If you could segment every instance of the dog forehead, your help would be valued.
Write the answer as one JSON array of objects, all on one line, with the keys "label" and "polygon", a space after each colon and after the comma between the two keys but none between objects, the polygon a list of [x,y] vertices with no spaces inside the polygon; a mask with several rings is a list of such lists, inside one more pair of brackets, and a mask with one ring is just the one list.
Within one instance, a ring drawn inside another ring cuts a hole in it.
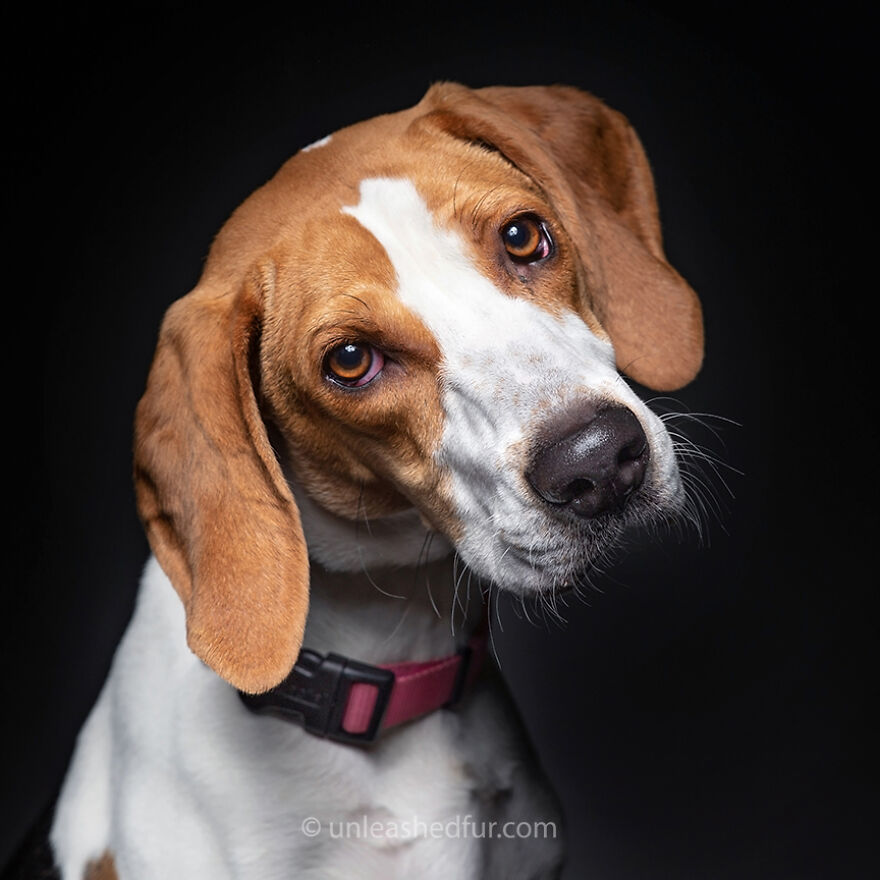
[{"label": "dog forehead", "polygon": [[256,265],[273,266],[279,295],[271,297],[270,309],[303,314],[317,308],[323,315],[344,291],[375,302],[375,297],[391,296],[429,329],[442,349],[461,348],[462,335],[478,349],[480,328],[522,329],[533,323],[535,313],[572,311],[571,295],[566,303],[564,285],[545,283],[530,290],[531,304],[525,301],[501,270],[499,232],[502,222],[523,206],[541,212],[546,199],[537,185],[498,153],[425,124],[416,107],[366,121],[321,138],[294,156],[239,209],[218,238],[206,271],[228,276],[240,275]]},{"label": "dog forehead", "polygon": [[[552,335],[574,315],[569,310],[542,307],[532,300],[511,294],[500,288],[478,259],[467,238],[468,224],[448,220],[447,211],[436,212],[413,181],[405,177],[378,177],[364,179],[360,184],[357,203],[342,207],[342,214],[354,218],[368,236],[382,247],[394,274],[394,294],[431,330],[447,357],[452,351],[471,352],[474,356],[513,341],[525,351],[546,346],[546,334]],[[540,338],[528,339],[533,330]]]},{"label": "dog forehead", "polygon": [[443,348],[448,348],[458,335],[485,326],[485,311],[497,293],[488,279],[475,269],[460,237],[453,229],[442,227],[413,182],[406,177],[378,177],[364,179],[359,186],[359,202],[342,208],[342,213],[355,219],[365,233],[382,247],[393,270],[397,297],[427,324]]},{"label": "dog forehead", "polygon": [[[289,161],[270,186],[272,198],[264,200],[275,213],[272,250],[275,262],[321,283],[305,285],[315,291],[326,291],[335,286],[379,286],[405,300],[406,293],[452,292],[475,281],[486,284],[486,255],[482,253],[477,228],[490,217],[493,231],[496,215],[509,214],[511,205],[541,202],[541,194],[534,184],[499,155],[444,134],[411,126],[402,130],[379,119],[322,138]],[[431,278],[430,291],[423,282]]]}]

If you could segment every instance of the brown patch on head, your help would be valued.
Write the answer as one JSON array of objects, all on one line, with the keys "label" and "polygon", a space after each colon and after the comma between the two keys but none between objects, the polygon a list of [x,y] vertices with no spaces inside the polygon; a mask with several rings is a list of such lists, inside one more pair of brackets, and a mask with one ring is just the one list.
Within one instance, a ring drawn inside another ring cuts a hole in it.
[{"label": "brown patch on head", "polygon": [[[411,152],[406,176],[413,181],[439,226],[455,230],[470,252],[474,266],[500,290],[510,295],[523,298],[554,314],[580,309],[582,274],[576,252],[550,201],[537,183],[513,165],[498,151],[488,149],[482,144],[450,136],[436,125],[430,115],[418,117],[407,131],[404,142]],[[513,262],[503,246],[501,230],[510,221],[523,216],[534,216],[545,223],[554,245],[552,256],[538,266]],[[599,334],[604,333],[591,315],[585,315],[588,322]]]},{"label": "brown patch on head", "polygon": [[[425,499],[437,499],[442,474],[432,459],[443,429],[438,378],[440,355],[434,336],[395,296],[396,276],[384,248],[351,217],[341,214],[341,205],[336,204],[328,215],[303,224],[301,234],[273,254],[277,268],[261,353],[262,390],[266,414],[278,427],[285,442],[287,456],[298,483],[331,512],[351,519],[386,515],[416,505],[430,518],[438,517],[451,527],[442,504],[432,509]],[[357,389],[344,388],[328,380],[323,365],[330,350],[347,342],[371,345],[385,353],[385,369],[371,384]],[[294,253],[308,253],[308,260],[294,260]]]},{"label": "brown patch on head", "polygon": [[489,88],[474,91],[446,82],[431,89],[421,103],[423,122],[467,143],[490,144],[541,188],[572,242],[585,279],[580,308],[585,318],[594,313],[614,344],[619,368],[649,387],[660,390],[674,389],[692,380],[701,366],[703,349],[702,318],[696,294],[665,260],[652,176],[641,144],[625,118],[591,95],[569,87]]},{"label": "brown patch on head", "polygon": [[118,876],[113,858],[108,850],[97,860],[92,860],[87,864],[84,875],[84,880],[118,880]]}]

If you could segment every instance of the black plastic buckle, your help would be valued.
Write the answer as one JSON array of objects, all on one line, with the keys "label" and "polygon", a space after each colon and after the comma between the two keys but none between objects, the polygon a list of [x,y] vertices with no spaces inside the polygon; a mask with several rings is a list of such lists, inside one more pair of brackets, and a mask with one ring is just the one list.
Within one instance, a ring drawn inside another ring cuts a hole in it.
[{"label": "black plastic buckle", "polygon": [[[301,723],[307,731],[315,735],[350,744],[368,745],[375,740],[388,705],[395,678],[393,672],[330,653],[325,656],[305,648],[300,654],[290,674],[276,688],[261,694],[247,694],[239,692],[241,699],[252,711],[270,714]],[[367,729],[360,733],[349,733],[342,726],[351,687],[358,683],[371,685],[377,688],[376,699]]]}]

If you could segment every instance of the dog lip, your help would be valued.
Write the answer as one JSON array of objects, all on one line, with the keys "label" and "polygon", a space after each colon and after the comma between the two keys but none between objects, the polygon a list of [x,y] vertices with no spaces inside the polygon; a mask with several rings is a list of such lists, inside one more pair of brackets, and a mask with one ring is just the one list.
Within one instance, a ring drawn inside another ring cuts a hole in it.
[{"label": "dog lip", "polygon": [[[608,516],[588,524],[575,518],[567,519],[567,524],[578,527],[566,532],[564,538],[538,545],[525,545],[509,539],[502,541],[499,558],[499,570],[491,578],[500,588],[520,592],[524,589],[524,580],[529,582],[529,592],[544,593],[555,591],[565,592],[576,587],[581,580],[583,574],[592,570],[595,564],[619,537],[625,525],[620,517]],[[468,566],[478,574],[481,566],[471,561]]]},{"label": "dog lip", "polygon": [[614,548],[629,529],[637,529],[679,513],[674,498],[669,498],[650,485],[643,485],[634,494],[623,510],[606,512],[587,521],[562,509],[544,508],[545,524],[552,532],[543,544],[531,544],[524,541],[535,533],[497,534],[500,543],[496,550],[496,564],[473,558],[467,559],[468,568],[479,578],[505,591],[523,595],[562,595],[587,585],[597,565]]}]

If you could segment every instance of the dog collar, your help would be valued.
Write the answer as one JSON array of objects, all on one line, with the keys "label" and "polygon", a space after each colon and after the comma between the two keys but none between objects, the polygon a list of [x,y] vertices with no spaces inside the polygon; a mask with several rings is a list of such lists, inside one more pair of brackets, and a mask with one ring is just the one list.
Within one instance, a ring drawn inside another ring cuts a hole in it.
[{"label": "dog collar", "polygon": [[433,660],[406,662],[375,666],[331,653],[323,655],[308,649],[302,650],[290,674],[272,690],[259,694],[238,693],[245,705],[254,712],[274,715],[300,724],[311,734],[346,743],[360,745],[370,745],[382,731],[442,708],[450,708],[456,704],[467,686],[476,678],[485,657],[487,640],[485,629],[481,628],[457,653]]}]

